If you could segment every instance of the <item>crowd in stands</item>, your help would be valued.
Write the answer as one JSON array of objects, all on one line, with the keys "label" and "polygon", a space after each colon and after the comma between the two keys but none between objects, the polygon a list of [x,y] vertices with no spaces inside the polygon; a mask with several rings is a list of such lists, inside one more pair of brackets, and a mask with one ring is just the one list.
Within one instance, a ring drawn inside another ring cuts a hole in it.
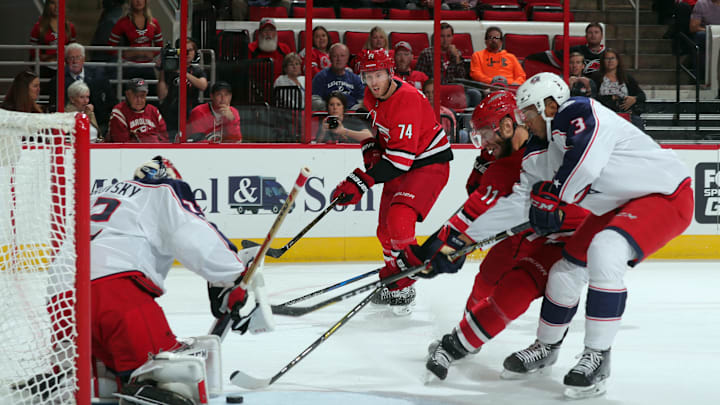
[{"label": "crowd in stands", "polygon": [[[561,71],[565,63],[569,64],[571,93],[595,98],[643,129],[641,114],[646,96],[633,76],[626,72],[619,54],[603,46],[603,27],[595,22],[586,27],[585,43],[571,47],[567,62],[561,50],[549,49],[541,52],[516,54],[505,48],[506,37],[498,26],[486,28],[484,49],[478,50],[454,44],[459,37],[449,22],[442,22],[439,33],[441,89],[433,89],[433,48],[426,37],[421,41],[388,34],[378,25],[359,36],[363,41],[350,42],[346,33],[345,42],[322,26],[315,26],[312,32],[312,49],[308,51],[281,38],[282,29],[273,17],[259,17],[257,29],[247,44],[247,60],[270,60],[271,72],[266,79],[272,94],[265,94],[267,102],[278,95],[291,95],[292,100],[282,107],[304,110],[306,82],[312,80],[312,110],[316,112],[312,140],[316,142],[353,142],[358,132],[371,130],[369,124],[361,118],[367,109],[363,104],[364,85],[355,61],[361,51],[385,49],[394,59],[396,80],[401,80],[423,92],[430,101],[439,96],[443,124],[453,140],[465,140],[462,114],[467,114],[490,91],[500,88],[514,89],[535,73],[536,66],[526,71],[527,63],[540,63],[542,70]],[[65,56],[65,110],[83,112],[91,117],[93,140],[108,142],[178,142],[180,73],[162,68],[159,51],[123,50],[124,100],[118,100],[110,79],[116,76],[114,68],[87,66],[85,48],[77,43],[74,24],[67,20]],[[187,46],[185,82],[187,86],[186,121],[188,142],[242,142],[240,114],[234,106],[242,103],[241,97],[233,98],[237,78],[219,76],[215,83],[208,82],[209,73],[199,66],[198,42],[189,37]],[[104,11],[92,44],[130,47],[163,46],[164,36],[158,20],[151,15],[147,0],[103,0]],[[49,66],[40,68],[40,77],[52,79],[47,85],[35,90],[38,77],[28,72],[19,73],[5,99],[3,108],[32,112],[57,110],[57,72]],[[221,18],[223,11],[228,18],[243,19],[250,17],[249,10],[259,7],[279,7],[295,14],[288,0],[207,0],[215,4]],[[44,11],[30,33],[30,44],[57,45],[58,0],[45,0]],[[705,24],[720,23],[720,0],[699,0],[694,8],[688,8],[688,33],[694,33],[697,41],[703,37]],[[384,17],[393,9],[432,11],[432,2],[424,0],[367,0],[361,5],[382,10]],[[473,0],[444,0],[442,10],[481,10],[482,4]],[[319,0],[314,2],[318,12],[327,6],[336,12],[349,3],[338,0]],[[463,93],[459,105],[447,102],[450,85],[457,85]],[[40,50],[40,61],[56,61],[56,50]],[[105,61],[118,57],[111,52],[96,52],[92,60]],[[51,97],[48,105],[38,105],[38,95],[46,92]],[[310,56],[311,72],[305,72],[305,59]],[[673,8],[685,10],[688,3],[679,3]],[[210,102],[200,103],[202,97],[209,98]]]}]

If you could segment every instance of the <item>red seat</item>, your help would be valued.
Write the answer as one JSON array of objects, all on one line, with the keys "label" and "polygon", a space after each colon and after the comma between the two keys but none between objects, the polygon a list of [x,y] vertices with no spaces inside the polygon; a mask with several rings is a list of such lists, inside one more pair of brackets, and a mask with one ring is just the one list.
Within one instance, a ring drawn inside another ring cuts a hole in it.
[{"label": "red seat", "polygon": [[441,10],[440,17],[443,20],[478,20],[477,14],[474,10]]},{"label": "red seat", "polygon": [[[292,52],[296,52],[297,50],[295,40],[295,35],[293,30],[277,30],[278,40],[279,43],[284,43],[289,46]],[[255,30],[253,34],[253,41],[257,41],[258,30]]]},{"label": "red seat", "polygon": [[526,6],[543,5],[553,5],[562,7],[562,0],[523,0],[523,2]]},{"label": "red seat", "polygon": [[482,3],[481,7],[488,8],[487,6],[500,5],[513,5],[518,7],[519,9],[520,5],[517,0],[484,0],[480,3]]},{"label": "red seat", "polygon": [[[336,17],[334,8],[330,7],[313,7],[313,18],[322,18],[335,19]],[[306,7],[292,7],[292,18],[302,18],[306,17]]]},{"label": "red seat", "polygon": [[465,91],[463,85],[441,85],[439,95],[441,105],[445,106],[457,112],[463,112],[466,107],[467,109],[467,101]]},{"label": "red seat", "polygon": [[544,51],[549,49],[549,41],[547,35],[540,34],[534,35],[506,34],[504,39],[505,41],[505,49],[509,52],[515,55],[518,59],[523,60],[530,54]]},{"label": "red seat", "polygon": [[542,62],[528,59],[523,62],[523,68],[526,74],[526,77],[529,78],[540,72],[551,72],[559,75],[563,75],[561,71],[553,66]]},{"label": "red seat", "polygon": [[453,43],[460,52],[465,59],[470,59],[474,51],[471,34],[467,33],[455,33],[453,37]]},{"label": "red seat", "polygon": [[[334,44],[340,42],[340,39],[338,31],[329,31],[330,41],[331,44]],[[305,39],[305,32],[303,29],[299,34],[298,51],[304,49]]]},{"label": "red seat", "polygon": [[284,7],[260,7],[250,6],[249,9],[249,17],[250,21],[258,21],[265,17],[280,18],[287,18],[288,16],[287,9]]},{"label": "red seat", "polygon": [[412,10],[402,9],[395,9],[391,8],[389,11],[389,18],[396,20],[431,20],[429,10],[425,9],[416,9]]},{"label": "red seat", "polygon": [[413,55],[416,59],[418,57],[421,51],[430,46],[430,45],[427,33],[413,33],[392,32],[390,35],[390,41],[393,50],[397,43],[401,41],[405,41],[409,43],[413,50]]},{"label": "red seat", "polygon": [[524,11],[515,9],[516,10],[510,9],[506,10],[498,9],[492,9],[490,10],[485,10],[483,13],[483,20],[500,21],[527,21],[526,15]]},{"label": "red seat", "polygon": [[[569,40],[570,44],[569,44],[571,48],[574,46],[587,44],[586,38],[583,36],[571,36]],[[564,35],[556,35],[553,40],[553,50],[558,51],[562,50],[562,42],[564,38]]]},{"label": "red seat", "polygon": [[365,44],[369,35],[369,32],[346,31],[344,35],[344,41],[343,41],[348,48],[351,55],[358,55]]},{"label": "red seat", "polygon": [[346,8],[342,7],[344,8],[340,8],[340,19],[384,19],[383,9],[379,8]]},{"label": "red seat", "polygon": [[[537,11],[533,10],[531,14],[531,18],[533,21],[546,22],[564,22],[564,13],[560,12],[552,11]],[[570,12],[569,19],[570,22],[574,21],[574,15]]]}]

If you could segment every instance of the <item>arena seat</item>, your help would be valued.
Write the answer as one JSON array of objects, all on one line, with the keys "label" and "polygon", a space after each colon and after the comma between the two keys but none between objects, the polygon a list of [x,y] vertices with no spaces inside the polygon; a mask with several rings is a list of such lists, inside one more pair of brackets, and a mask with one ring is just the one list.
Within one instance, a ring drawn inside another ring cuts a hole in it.
[{"label": "arena seat", "polygon": [[469,60],[474,52],[474,48],[472,42],[472,38],[470,33],[455,33],[453,37],[453,43],[456,47],[461,53],[465,59]]},{"label": "arena seat", "polygon": [[[322,18],[335,19],[336,17],[334,8],[330,7],[313,7],[313,18]],[[306,7],[296,7],[294,6],[291,8],[292,18],[305,18],[306,14]]]},{"label": "arena seat", "polygon": [[530,54],[544,51],[549,49],[549,40],[547,35],[540,34],[534,35],[506,34],[504,38],[505,44],[505,49],[516,56],[521,61]]},{"label": "arena seat", "polygon": [[413,33],[395,32],[390,33],[390,40],[392,50],[399,41],[406,41],[412,46],[413,50],[413,54],[414,58],[418,57],[421,51],[430,46],[428,35],[425,33]]},{"label": "arena seat", "polygon": [[389,19],[400,20],[430,20],[431,18],[429,10],[425,9],[416,9],[412,10],[404,9],[398,9],[390,8],[389,11]]},{"label": "arena seat", "polygon": [[346,31],[344,35],[343,42],[349,49],[351,55],[358,55],[365,44],[369,35],[369,32]]},{"label": "arena seat", "polygon": [[384,19],[385,17],[382,9],[378,8],[351,8],[342,7],[340,10],[340,19]]},{"label": "arena seat", "polygon": [[263,17],[280,18],[287,18],[288,16],[287,9],[284,7],[266,7],[251,6],[249,9],[249,21],[260,21]]},{"label": "arena seat", "polygon": [[523,63],[523,68],[526,74],[526,77],[529,78],[538,73],[543,72],[551,72],[562,76],[562,71],[548,64],[538,61],[526,59]]},{"label": "arena seat", "polygon": [[[586,38],[583,36],[570,36],[569,43],[570,41],[570,47],[586,44]],[[552,49],[556,51],[562,50],[562,42],[564,38],[564,35],[557,35],[553,38]]]},{"label": "arena seat", "polygon": [[477,20],[478,18],[477,13],[473,10],[441,10],[440,16],[441,20]]},{"label": "arena seat", "polygon": [[[331,45],[340,42],[340,37],[338,31],[328,31],[330,38]],[[303,30],[299,32],[298,51],[304,49],[305,39],[305,31]]]},{"label": "arena seat", "polygon": [[518,1],[519,0],[482,0],[481,3],[480,7],[486,9],[496,5],[510,5],[515,6],[520,9],[520,5]]},{"label": "arena seat", "polygon": [[[560,22],[564,21],[564,13],[555,11],[542,11],[532,10],[530,15],[533,21],[546,22]],[[574,15],[570,12],[569,19],[570,22],[574,22]]]},{"label": "arena seat", "polygon": [[495,8],[483,11],[482,20],[498,21],[527,21],[527,17],[524,11],[516,9],[502,9]]}]

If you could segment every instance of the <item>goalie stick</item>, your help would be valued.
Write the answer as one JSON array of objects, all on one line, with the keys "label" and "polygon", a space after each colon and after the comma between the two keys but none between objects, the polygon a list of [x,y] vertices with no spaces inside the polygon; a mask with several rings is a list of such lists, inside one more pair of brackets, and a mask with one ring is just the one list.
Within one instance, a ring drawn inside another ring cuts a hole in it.
[{"label": "goalie stick", "polygon": [[[316,296],[335,288],[335,285],[326,288],[296,299],[287,302],[281,305],[272,306],[272,310],[273,314],[298,317],[336,303],[366,291],[392,283],[400,279],[416,273],[421,270],[423,266],[418,266],[384,279],[373,282],[320,302],[313,305],[301,307],[300,306],[292,307],[288,303],[301,301],[312,296]],[[497,241],[524,231],[530,228],[529,221],[510,229],[499,233],[494,236],[467,246],[453,253],[449,254],[450,259],[454,260],[459,257],[470,253],[480,247]],[[371,275],[374,271],[355,277],[359,279],[366,275]],[[338,284],[349,283],[346,281]],[[421,268],[417,271],[412,271],[419,268]]]},{"label": "goalie stick", "polygon": [[[310,174],[310,170],[306,167],[303,167],[300,172],[285,202],[281,208],[264,241],[250,266],[245,273],[239,285],[246,289],[250,284],[253,275],[260,264],[264,259],[266,252],[280,227],[295,201],[296,197],[307,180]],[[229,313],[218,319],[216,319],[210,330],[210,334],[219,336],[222,341],[229,329],[231,318]]]},{"label": "goalie stick", "polygon": [[[370,302],[374,295],[378,293],[384,284],[390,283],[417,273],[427,268],[431,263],[428,261],[422,265],[406,270],[380,281],[359,288],[353,291],[361,290],[365,291],[369,289],[375,288],[372,293],[362,300],[309,346],[305,349],[273,376],[269,378],[257,378],[249,375],[239,370],[234,371],[231,375],[230,380],[234,384],[247,389],[255,389],[264,388],[274,383],[304,358],[306,357],[346,323],[363,308]],[[530,228],[530,223],[526,222],[510,229],[499,233],[494,236],[465,247],[448,255],[451,260],[454,260],[473,251],[481,246],[493,243],[505,238],[516,234]]]},{"label": "goalie stick", "polygon": [[[332,201],[315,219],[306,226],[291,240],[281,248],[268,248],[266,255],[275,258],[279,258],[296,243],[312,228],[328,213],[338,204],[342,196],[339,196]],[[259,245],[257,243],[249,240],[243,240],[241,244],[243,248],[248,248]]]}]

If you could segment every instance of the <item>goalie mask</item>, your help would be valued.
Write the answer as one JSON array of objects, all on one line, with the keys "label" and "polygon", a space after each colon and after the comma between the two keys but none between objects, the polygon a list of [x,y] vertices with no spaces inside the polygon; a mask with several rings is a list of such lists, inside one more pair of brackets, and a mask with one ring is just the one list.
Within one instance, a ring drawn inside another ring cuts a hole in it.
[{"label": "goalie mask", "polygon": [[159,155],[153,158],[149,161],[144,163],[139,167],[135,171],[133,179],[136,180],[149,180],[172,179],[182,179],[179,173],[174,166],[169,160]]}]

